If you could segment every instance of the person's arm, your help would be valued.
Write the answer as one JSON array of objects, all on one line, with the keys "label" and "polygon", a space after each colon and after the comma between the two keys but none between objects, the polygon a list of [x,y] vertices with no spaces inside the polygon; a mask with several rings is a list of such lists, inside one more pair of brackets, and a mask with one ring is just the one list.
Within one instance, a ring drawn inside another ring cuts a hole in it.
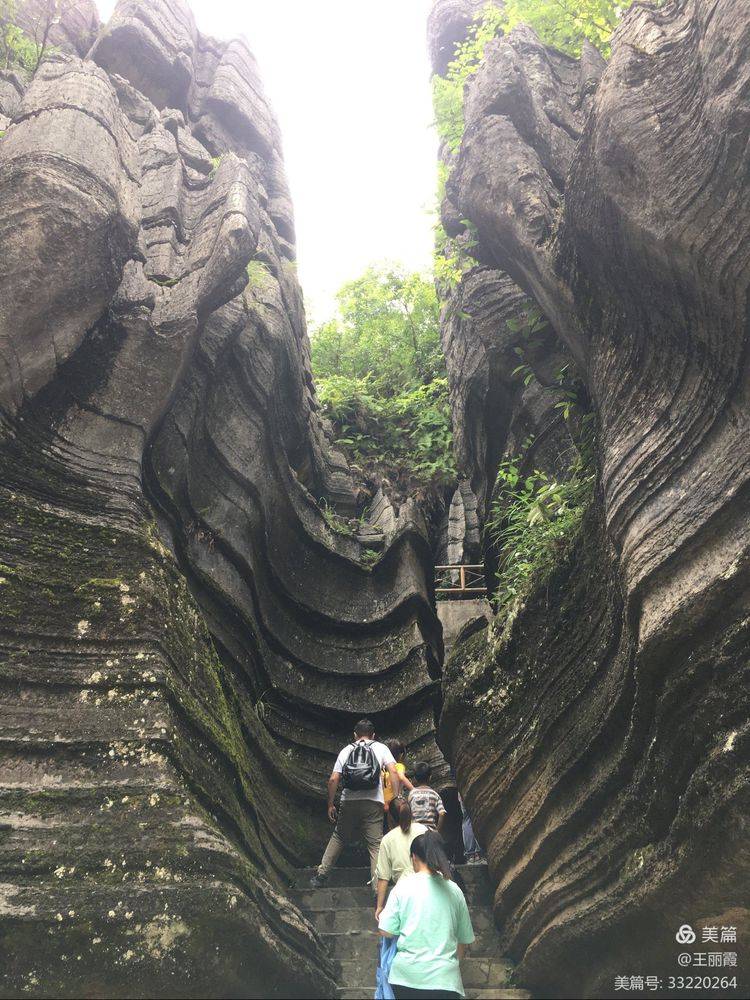
[{"label": "person's arm", "polygon": [[378,921],[385,904],[387,887],[392,877],[393,872],[391,859],[389,849],[389,840],[387,836],[381,840],[379,848],[376,866],[377,890],[375,914],[376,921]]},{"label": "person's arm", "polygon": [[387,938],[398,937],[401,930],[400,899],[399,885],[396,885],[390,895],[387,902],[378,919],[379,931],[380,935]]},{"label": "person's arm", "polygon": [[378,921],[385,906],[386,894],[389,881],[387,878],[380,878],[379,876],[377,883],[377,897],[375,913],[375,920]]},{"label": "person's arm", "polygon": [[404,790],[408,793],[412,791],[414,787],[410,780],[406,776],[404,773],[400,777],[401,786],[402,790],[402,795]]},{"label": "person's arm", "polygon": [[337,819],[337,811],[334,803],[336,794],[341,778],[341,773],[334,771],[328,780],[328,802],[327,811],[328,817],[331,823],[335,823]]},{"label": "person's arm", "polygon": [[442,797],[438,796],[436,806],[438,813],[437,832],[442,834],[447,818],[447,813],[441,798]]},{"label": "person's arm", "polygon": [[458,915],[457,940],[457,955],[460,962],[465,957],[469,947],[474,942],[475,937],[467,904],[463,893],[458,889],[457,893]]},{"label": "person's arm", "polygon": [[394,798],[398,797],[400,793],[401,781],[395,763],[387,763],[386,765],[390,779],[391,786]]}]

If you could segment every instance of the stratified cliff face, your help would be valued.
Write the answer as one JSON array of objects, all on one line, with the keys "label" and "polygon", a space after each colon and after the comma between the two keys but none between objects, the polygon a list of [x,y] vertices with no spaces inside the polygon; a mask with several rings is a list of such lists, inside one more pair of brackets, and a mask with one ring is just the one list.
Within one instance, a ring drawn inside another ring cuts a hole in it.
[{"label": "stratified cliff face", "polygon": [[[747,935],[748,684],[747,659],[750,619],[750,375],[748,325],[750,15],[738,0],[683,0],[658,7],[635,4],[616,33],[608,66],[589,50],[579,62],[548,49],[524,26],[490,44],[482,67],[465,89],[465,135],[447,186],[446,228],[456,233],[465,217],[477,229],[480,301],[475,330],[448,315],[447,343],[465,470],[483,491],[492,472],[487,449],[502,449],[519,411],[492,362],[500,354],[511,279],[538,303],[558,341],[573,357],[597,412],[599,488],[577,543],[502,635],[490,628],[459,647],[448,666],[441,730],[497,881],[496,914],[522,983],[543,996],[612,996],[617,974],[675,975],[678,925],[735,926]],[[462,294],[473,294],[469,275]]]},{"label": "stratified cliff face", "polygon": [[[122,0],[84,60],[62,45],[31,80],[20,70],[0,79],[0,182],[0,519],[0,668],[3,688],[0,781],[0,996],[177,996],[332,995],[331,969],[313,929],[281,892],[293,867],[313,860],[325,838],[323,781],[355,718],[367,713],[407,739],[418,754],[442,763],[433,736],[433,706],[441,638],[429,601],[428,549],[419,516],[410,508],[378,508],[382,556],[371,566],[360,541],[331,529],[315,500],[354,509],[354,493],[346,463],[325,438],[312,387],[302,304],[294,268],[294,231],[276,124],[263,94],[253,58],[243,42],[221,43],[200,34],[183,2]],[[62,27],[82,43],[74,21]]]}]

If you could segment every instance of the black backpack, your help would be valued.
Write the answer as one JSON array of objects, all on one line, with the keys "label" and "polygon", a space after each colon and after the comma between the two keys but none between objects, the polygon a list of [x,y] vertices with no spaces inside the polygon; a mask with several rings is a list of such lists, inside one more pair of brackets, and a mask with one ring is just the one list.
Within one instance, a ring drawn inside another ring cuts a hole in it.
[{"label": "black backpack", "polygon": [[344,788],[352,790],[367,790],[376,788],[381,779],[381,767],[372,749],[372,741],[359,741],[351,745],[352,749],[342,769],[342,780]]}]

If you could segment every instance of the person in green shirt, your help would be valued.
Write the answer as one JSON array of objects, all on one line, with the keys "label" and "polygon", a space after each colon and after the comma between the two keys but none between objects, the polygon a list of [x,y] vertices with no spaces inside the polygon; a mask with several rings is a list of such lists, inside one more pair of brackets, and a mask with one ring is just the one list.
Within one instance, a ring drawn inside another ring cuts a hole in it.
[{"label": "person in green shirt", "polygon": [[439,834],[429,831],[413,839],[411,846],[411,859],[415,875],[400,879],[392,891],[378,921],[381,936],[398,938],[396,955],[391,966],[389,981],[397,1000],[420,997],[450,1000],[464,996],[459,964],[474,936],[468,908],[462,892],[452,879],[450,865]]}]

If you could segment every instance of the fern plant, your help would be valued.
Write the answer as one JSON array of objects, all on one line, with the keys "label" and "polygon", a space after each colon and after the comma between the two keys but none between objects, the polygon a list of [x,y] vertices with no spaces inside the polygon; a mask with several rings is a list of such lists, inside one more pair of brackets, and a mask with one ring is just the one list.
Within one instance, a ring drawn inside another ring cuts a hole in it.
[{"label": "fern plant", "polygon": [[268,267],[263,261],[254,258],[246,265],[246,272],[248,280],[248,284],[251,289],[259,289],[263,287],[271,276],[271,273]]},{"label": "fern plant", "polygon": [[496,482],[495,496],[485,531],[499,555],[496,593],[493,598],[496,612],[503,617],[511,617],[535,587],[545,579],[558,563],[561,556],[577,534],[593,493],[595,478],[594,473],[580,461],[573,469],[570,478],[564,481],[558,480],[539,470],[521,478],[517,462],[506,461],[500,468]]}]

